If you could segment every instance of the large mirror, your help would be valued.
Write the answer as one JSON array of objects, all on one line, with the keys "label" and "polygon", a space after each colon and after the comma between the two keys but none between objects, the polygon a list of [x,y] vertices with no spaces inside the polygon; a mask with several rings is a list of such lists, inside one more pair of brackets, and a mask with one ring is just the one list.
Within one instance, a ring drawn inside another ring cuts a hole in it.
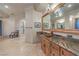
[{"label": "large mirror", "polygon": [[44,31],[46,29],[51,29],[51,26],[50,15],[46,15],[48,16],[43,17],[43,27]]},{"label": "large mirror", "polygon": [[64,5],[56,9],[54,12],[50,13],[47,15],[43,17],[43,29],[64,29],[75,30],[79,30],[79,4],[77,3],[65,3]]},{"label": "large mirror", "polygon": [[63,17],[64,11],[63,7],[57,9],[52,13],[50,15],[51,19],[52,29],[65,29],[65,18]]},{"label": "large mirror", "polygon": [[79,29],[78,27],[79,25],[79,4],[77,3],[67,3],[65,4],[61,7],[57,9],[52,13],[51,14],[52,26],[52,30],[53,28],[56,29]]},{"label": "large mirror", "polygon": [[56,20],[55,25],[56,23],[56,29],[65,29],[65,19],[63,17],[62,19]]}]

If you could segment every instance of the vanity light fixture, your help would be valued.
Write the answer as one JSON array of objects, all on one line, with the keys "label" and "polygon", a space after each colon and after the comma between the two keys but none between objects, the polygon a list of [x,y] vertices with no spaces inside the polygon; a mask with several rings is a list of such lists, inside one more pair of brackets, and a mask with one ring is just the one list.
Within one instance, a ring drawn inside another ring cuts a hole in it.
[{"label": "vanity light fixture", "polygon": [[5,8],[9,8],[8,5],[4,5]]}]

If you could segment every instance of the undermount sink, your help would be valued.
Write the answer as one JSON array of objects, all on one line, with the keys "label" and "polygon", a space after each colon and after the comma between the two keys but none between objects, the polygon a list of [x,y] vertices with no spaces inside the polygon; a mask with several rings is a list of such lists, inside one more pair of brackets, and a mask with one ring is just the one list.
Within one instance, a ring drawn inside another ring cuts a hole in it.
[{"label": "undermount sink", "polygon": [[66,48],[68,47],[66,41],[64,40],[60,40],[59,43],[59,45],[61,45]]},{"label": "undermount sink", "polygon": [[62,38],[64,37],[57,35],[56,35],[52,38],[56,39],[54,41],[61,46],[65,47],[66,49],[68,47],[67,44],[66,40]]}]

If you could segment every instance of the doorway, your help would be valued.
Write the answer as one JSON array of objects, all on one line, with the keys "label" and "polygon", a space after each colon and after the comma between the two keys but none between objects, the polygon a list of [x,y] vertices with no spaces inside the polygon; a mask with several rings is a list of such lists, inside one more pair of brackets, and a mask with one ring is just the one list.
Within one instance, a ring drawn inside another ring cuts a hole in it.
[{"label": "doorway", "polygon": [[0,19],[0,36],[2,36],[2,21]]},{"label": "doorway", "polygon": [[79,18],[76,18],[75,23],[75,29],[79,29]]}]

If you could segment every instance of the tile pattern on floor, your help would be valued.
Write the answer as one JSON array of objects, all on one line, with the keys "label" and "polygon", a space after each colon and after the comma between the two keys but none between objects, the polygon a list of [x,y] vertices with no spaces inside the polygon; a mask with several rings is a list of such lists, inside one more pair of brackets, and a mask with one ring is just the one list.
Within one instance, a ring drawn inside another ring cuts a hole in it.
[{"label": "tile pattern on floor", "polygon": [[44,56],[44,54],[41,49],[40,43],[32,44],[34,43],[27,43],[24,41],[18,40],[17,38],[15,39],[10,39],[0,40],[0,56]]}]

